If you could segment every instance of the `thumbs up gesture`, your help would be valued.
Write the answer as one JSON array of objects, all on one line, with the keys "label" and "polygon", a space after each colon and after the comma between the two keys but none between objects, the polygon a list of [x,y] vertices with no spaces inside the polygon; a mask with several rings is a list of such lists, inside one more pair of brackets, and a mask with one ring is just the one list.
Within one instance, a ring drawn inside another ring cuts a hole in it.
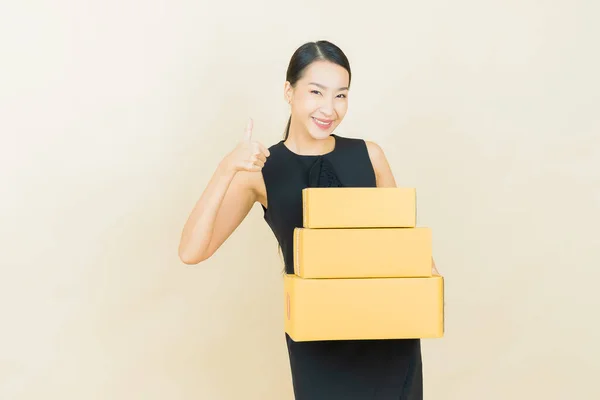
[{"label": "thumbs up gesture", "polygon": [[259,142],[252,139],[253,123],[252,119],[249,119],[244,132],[242,139],[234,149],[227,157],[229,166],[236,171],[258,172],[262,170],[266,161],[270,154],[269,150]]}]

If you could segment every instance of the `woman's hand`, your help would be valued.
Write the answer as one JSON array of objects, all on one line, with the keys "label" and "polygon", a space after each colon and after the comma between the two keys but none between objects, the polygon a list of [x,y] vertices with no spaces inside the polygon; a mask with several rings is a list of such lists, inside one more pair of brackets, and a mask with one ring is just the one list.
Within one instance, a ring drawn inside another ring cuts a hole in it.
[{"label": "woman's hand", "polygon": [[239,171],[258,172],[262,170],[266,161],[270,154],[269,150],[264,145],[257,141],[252,141],[253,120],[249,119],[242,139],[238,145],[225,157],[225,161],[227,168],[236,172]]},{"label": "woman's hand", "polygon": [[432,274],[435,275],[441,275],[438,271],[436,267],[435,262],[432,256]]}]

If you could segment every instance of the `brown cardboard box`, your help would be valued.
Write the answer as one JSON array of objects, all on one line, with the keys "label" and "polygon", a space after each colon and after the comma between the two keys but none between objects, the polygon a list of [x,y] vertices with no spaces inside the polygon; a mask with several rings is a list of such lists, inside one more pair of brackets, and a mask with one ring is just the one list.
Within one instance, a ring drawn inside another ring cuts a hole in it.
[{"label": "brown cardboard box", "polygon": [[417,228],[374,228],[322,229],[296,228],[294,232],[294,271],[297,276],[304,278],[371,278],[394,277],[431,277],[432,241],[431,229],[423,227]]},{"label": "brown cardboard box", "polygon": [[308,228],[412,228],[416,226],[416,190],[412,188],[378,188],[334,187],[332,188],[306,188],[302,190],[303,206],[303,227]]},{"label": "brown cardboard box", "polygon": [[355,279],[306,279],[288,273],[284,277],[285,316],[284,329],[294,341],[368,339],[421,338],[438,338],[444,335],[444,284],[443,277],[438,275],[424,278],[377,278]]}]

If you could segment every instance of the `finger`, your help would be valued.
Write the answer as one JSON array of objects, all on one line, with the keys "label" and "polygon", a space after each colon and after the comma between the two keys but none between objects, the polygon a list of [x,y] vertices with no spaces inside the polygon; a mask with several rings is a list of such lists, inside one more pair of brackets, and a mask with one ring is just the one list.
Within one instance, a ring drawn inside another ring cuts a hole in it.
[{"label": "finger", "polygon": [[253,127],[253,122],[252,118],[249,118],[247,122],[246,128],[244,134],[244,139],[249,142],[251,140]]},{"label": "finger", "polygon": [[261,168],[264,167],[264,164],[266,160],[261,159],[259,155],[254,155],[256,156],[251,157],[250,161],[255,165],[257,165],[261,167]]},{"label": "finger", "polygon": [[257,172],[261,170],[262,168],[262,167],[256,164],[260,163],[257,161],[254,163],[250,161],[249,160],[246,164],[246,169],[249,171],[253,172]]},{"label": "finger", "polygon": [[264,163],[265,161],[266,163],[267,157],[262,153],[257,153],[254,155],[255,159],[260,160]]},{"label": "finger", "polygon": [[270,152],[265,146],[258,142],[256,142],[256,144],[258,147],[261,153],[262,153],[267,157],[271,156],[270,155]]},{"label": "finger", "polygon": [[252,144],[253,155],[260,155],[266,158],[269,156],[269,150],[264,146],[260,143],[255,141]]}]

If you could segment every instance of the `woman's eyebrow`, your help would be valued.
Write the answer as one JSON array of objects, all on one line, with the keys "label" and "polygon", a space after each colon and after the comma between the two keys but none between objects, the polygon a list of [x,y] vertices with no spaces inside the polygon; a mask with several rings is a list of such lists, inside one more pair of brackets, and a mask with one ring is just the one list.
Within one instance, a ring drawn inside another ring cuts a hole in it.
[{"label": "woman's eyebrow", "polygon": [[[308,84],[313,85],[314,85],[322,89],[328,89],[327,87],[318,83],[314,82],[311,82]],[[339,91],[344,90],[349,90],[349,88],[347,87],[342,87],[338,89]]]}]

